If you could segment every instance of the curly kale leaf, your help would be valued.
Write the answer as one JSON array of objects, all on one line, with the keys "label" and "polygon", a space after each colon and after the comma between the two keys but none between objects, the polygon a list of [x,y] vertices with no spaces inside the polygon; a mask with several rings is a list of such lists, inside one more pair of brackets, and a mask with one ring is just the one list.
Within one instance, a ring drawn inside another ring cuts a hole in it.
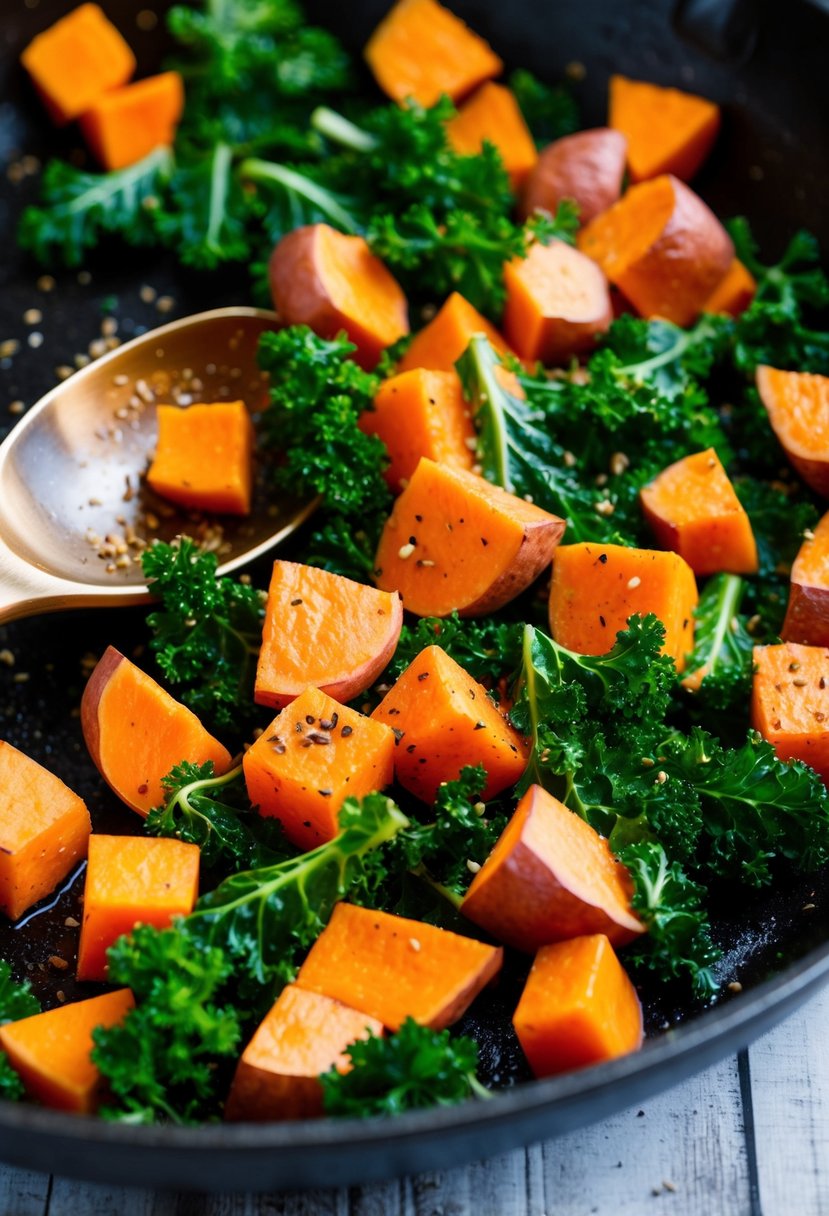
[{"label": "curly kale leaf", "polygon": [[516,98],[520,109],[538,147],[542,148],[551,142],[577,131],[581,125],[578,108],[570,92],[562,86],[547,86],[526,69],[517,69],[510,74],[509,85]]},{"label": "curly kale leaf", "polygon": [[224,262],[246,260],[251,253],[251,236],[249,231],[250,205],[233,170],[233,149],[227,143],[217,142],[208,155],[192,162],[180,164],[171,177],[167,203],[156,212],[156,229],[165,243],[176,250],[182,263],[201,269],[212,270]]},{"label": "curly kale leaf", "polygon": [[[28,981],[18,983],[13,981],[11,967],[6,961],[0,959],[0,1026],[35,1015],[41,1011],[40,1003],[35,996]],[[12,1067],[5,1052],[0,1049],[0,1098],[10,1101],[20,1101],[25,1095],[24,1087],[19,1075]]]},{"label": "curly kale leaf", "polygon": [[476,680],[495,688],[501,679],[516,671],[522,661],[523,625],[492,618],[464,619],[453,613],[443,618],[420,618],[411,623],[404,623],[394,656],[381,678],[383,684],[393,683],[424,648],[437,644]]}]

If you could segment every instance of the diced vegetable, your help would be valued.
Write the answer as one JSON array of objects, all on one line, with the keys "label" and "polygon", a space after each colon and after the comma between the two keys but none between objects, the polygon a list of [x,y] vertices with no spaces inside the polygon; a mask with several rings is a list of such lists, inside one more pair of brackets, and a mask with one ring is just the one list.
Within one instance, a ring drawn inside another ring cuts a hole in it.
[{"label": "diced vegetable", "polygon": [[477,85],[500,74],[503,63],[483,39],[475,33],[459,18],[435,0],[398,0],[376,28],[365,48],[365,57],[380,87],[394,100],[402,103],[411,98],[425,107],[432,105],[444,94],[456,100],[471,92]]},{"label": "diced vegetable", "polygon": [[744,263],[735,257],[725,275],[705,302],[702,312],[719,313],[736,317],[743,313],[751,303],[756,293],[757,284],[755,279]]},{"label": "diced vegetable", "polygon": [[503,953],[500,948],[415,920],[345,903],[337,904],[325,929],[312,947],[296,978],[297,985],[340,1001],[377,1019],[390,1030],[397,1030],[408,1016],[433,1029],[443,1029],[458,1020],[476,997],[501,969]]},{"label": "diced vegetable", "polygon": [[198,846],[173,839],[95,834],[90,839],[77,970],[78,979],[104,981],[107,977],[107,950],[120,937],[131,932],[138,923],[166,929],[176,916],[185,916],[193,910],[198,893],[200,855]]},{"label": "diced vegetable", "polygon": [[348,702],[362,693],[372,684],[391,659],[401,631],[403,616],[399,596],[378,590],[327,571],[297,563],[278,560],[274,563],[268,594],[262,642],[256,674],[255,699],[260,704],[283,708],[310,686],[318,688],[335,701]]},{"label": "diced vegetable", "polygon": [[447,136],[451,147],[460,154],[473,155],[480,152],[485,140],[497,148],[513,189],[518,192],[537,161],[536,147],[513,92],[504,85],[488,82],[480,87],[459,109],[457,115],[447,123]]},{"label": "diced vegetable", "polygon": [[395,777],[399,783],[422,800],[432,803],[441,783],[456,780],[464,766],[484,765],[487,775],[482,797],[489,798],[518,782],[527,763],[522,738],[508,723],[488,696],[485,688],[474,680],[438,646],[429,646],[420,653],[403,673],[372,714],[372,718],[393,728],[397,737],[394,758]]},{"label": "diced vegetable", "polygon": [[359,798],[391,783],[393,770],[394,736],[391,728],[349,709],[314,687],[309,687],[281,711],[245,754],[243,764],[249,798],[262,815],[279,818],[288,840],[306,851],[334,838],[339,831],[338,812],[347,798]]},{"label": "diced vegetable", "polygon": [[81,131],[94,157],[105,171],[119,170],[140,161],[157,147],[173,143],[184,105],[183,82],[178,72],[168,71],[102,94],[80,117]]},{"label": "diced vegetable", "polygon": [[564,521],[471,473],[442,466],[423,458],[397,501],[384,528],[375,559],[375,580],[383,590],[399,590],[405,608],[419,616],[480,615],[495,611],[523,591],[548,566],[565,527]]},{"label": "diced vegetable", "polygon": [[680,555],[698,576],[717,573],[752,574],[758,570],[757,547],[749,519],[714,449],[688,456],[664,469],[640,494],[643,513],[658,543]]},{"label": "diced vegetable", "polygon": [[251,512],[253,429],[249,412],[244,402],[240,400],[231,403],[196,404],[183,408],[171,405],[157,406],[158,436],[155,454],[146,476],[147,482],[156,493],[187,508],[212,512],[244,515]]},{"label": "diced vegetable", "polygon": [[105,92],[125,84],[132,77],[136,64],[135,57],[124,39],[97,4],[84,2],[35,38],[22,53],[21,62],[31,77],[53,121],[62,126],[80,116]]},{"label": "diced vegetable", "polygon": [[164,800],[163,779],[182,758],[194,763],[213,762],[215,774],[220,775],[229,768],[231,757],[226,748],[208,733],[194,714],[169,695],[160,685],[110,645],[99,661],[85,688],[81,703],[81,725],[89,753],[104,779],[123,802],[143,816]]},{"label": "diced vegetable", "polygon": [[780,645],[758,646],[753,649],[754,673],[751,704],[751,723],[772,745],[781,760],[799,760],[811,766],[829,784],[829,730],[826,725],[829,715],[829,649],[787,642]]},{"label": "diced vegetable", "polygon": [[538,209],[555,216],[560,203],[569,200],[577,205],[579,222],[586,224],[617,201],[620,196],[625,167],[626,141],[623,135],[609,128],[597,128],[578,132],[555,141],[541,151],[536,165],[526,180],[520,202],[520,212],[526,218]]},{"label": "diced vegetable", "polygon": [[323,1089],[319,1076],[331,1068],[346,1072],[350,1066],[347,1050],[356,1040],[383,1033],[382,1022],[324,995],[288,984],[257,1029],[239,1061],[225,1110],[225,1118],[232,1121],[268,1121],[315,1117],[323,1114]]},{"label": "diced vegetable", "polygon": [[90,816],[84,801],[70,790],[59,778],[7,742],[0,740],[0,909],[13,920],[20,918],[27,909],[52,892],[58,884],[86,854],[91,830]]},{"label": "diced vegetable", "polygon": [[540,361],[548,365],[563,364],[573,357],[589,352],[594,346],[597,336],[607,330],[613,318],[613,314],[607,281],[600,267],[584,254],[562,241],[553,241],[549,245],[533,244],[526,258],[507,262],[504,271],[507,295],[503,318],[504,333],[509,343],[522,359]]},{"label": "diced vegetable", "polygon": [[361,367],[370,370],[375,367],[383,350],[409,332],[406,297],[396,280],[379,258],[374,255],[363,237],[344,234],[326,224],[320,223],[294,229],[276,245],[269,262],[269,278],[274,305],[284,323],[307,325],[322,338],[333,339],[343,330],[356,348],[354,357]]},{"label": "diced vegetable", "polygon": [[760,364],[756,371],[756,385],[775,435],[798,474],[810,487],[823,497],[829,497],[829,376],[782,370]]},{"label": "diced vegetable", "polygon": [[825,514],[814,530],[805,536],[792,567],[789,599],[781,636],[786,641],[821,647],[829,646],[829,514]]},{"label": "diced vegetable", "polygon": [[457,373],[423,368],[415,368],[392,377],[381,384],[372,408],[361,413],[359,423],[361,431],[379,436],[388,451],[390,463],[384,475],[393,492],[398,493],[410,479],[421,457],[425,456],[439,464],[470,470],[474,464],[475,432]]},{"label": "diced vegetable", "polygon": [[642,1009],[636,992],[605,935],[595,934],[544,947],[538,952],[513,1019],[517,1037],[535,1075],[543,1077],[599,1063],[639,1049],[643,1038]]},{"label": "diced vegetable", "polygon": [[455,364],[466,349],[472,336],[477,333],[484,333],[493,347],[501,355],[510,353],[507,343],[491,323],[484,317],[458,292],[452,292],[433,319],[415,334],[398,365],[398,370],[402,372],[416,368],[424,368],[450,372],[455,370]]},{"label": "diced vegetable", "polygon": [[644,932],[644,927],[631,908],[632,882],[626,868],[615,859],[604,837],[540,786],[532,785],[525,793],[491,855],[476,875],[461,905],[461,912],[500,942],[531,954],[547,944],[589,934],[605,934],[616,947],[625,944]]},{"label": "diced vegetable", "polygon": [[578,247],[597,261],[607,276],[644,317],[661,317],[678,325],[690,325],[701,312],[715,287],[721,282],[735,256],[732,242],[722,225],[705,203],[676,177],[664,175],[633,186],[614,206],[591,221],[578,235]]},{"label": "diced vegetable", "polygon": [[698,599],[694,573],[678,554],[620,546],[581,543],[559,547],[555,556],[549,604],[550,628],[554,639],[563,646],[578,653],[599,655],[609,651],[631,616],[653,613],[665,627],[663,651],[671,657],[680,672],[693,646],[694,612]]},{"label": "diced vegetable", "polygon": [[631,181],[638,182],[669,173],[686,182],[693,177],[711,150],[720,127],[720,112],[718,106],[703,97],[614,74],[609,85],[609,125],[627,138],[627,160]]},{"label": "diced vegetable", "polygon": [[120,1024],[135,1004],[130,989],[120,989],[93,998],[64,1005],[0,1027],[0,1044],[20,1077],[29,1095],[46,1106],[87,1115],[95,1110],[100,1098],[100,1073],[90,1057],[93,1044],[92,1033],[96,1027],[110,1027]]}]

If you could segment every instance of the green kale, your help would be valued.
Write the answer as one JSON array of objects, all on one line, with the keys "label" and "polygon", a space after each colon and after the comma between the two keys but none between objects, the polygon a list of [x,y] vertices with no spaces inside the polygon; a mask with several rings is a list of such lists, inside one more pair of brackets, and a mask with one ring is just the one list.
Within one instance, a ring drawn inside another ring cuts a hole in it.
[{"label": "green kale", "polygon": [[324,1107],[327,1115],[357,1118],[396,1114],[408,1110],[455,1104],[472,1096],[488,1098],[489,1092],[476,1078],[478,1055],[476,1042],[467,1037],[451,1038],[448,1030],[436,1031],[407,1018],[396,1032],[387,1036],[372,1035],[356,1042],[349,1048],[350,1070],[341,1073],[336,1067],[321,1075]]},{"label": "green kale", "polygon": [[107,1104],[100,1112],[104,1118],[131,1123],[152,1123],[161,1119],[183,1124],[217,1120],[240,1045],[242,1030],[238,1005],[224,991],[231,976],[231,960],[221,951],[194,940],[186,931],[186,922],[162,930],[139,924],[129,936],[122,936],[108,951],[109,981],[132,990],[137,1005],[118,1026],[95,1029],[92,1057],[112,1091]]},{"label": "green kale", "polygon": [[143,571],[163,605],[147,617],[154,636],[150,645],[167,680],[181,689],[181,699],[200,716],[207,717],[222,727],[241,726],[255,715],[252,690],[264,616],[264,596],[258,590],[227,577],[216,578],[217,560],[215,553],[200,551],[193,541],[184,537],[172,545],[158,542],[144,552],[142,559]]},{"label": "green kale", "polygon": [[177,167],[169,183],[169,202],[155,213],[156,228],[163,242],[175,250],[182,263],[201,269],[213,270],[224,261],[242,261],[250,255],[251,245],[247,224],[250,208],[239,180],[233,171],[233,149],[227,143],[217,142],[208,154],[191,163],[184,163]]},{"label": "green kale", "polygon": [[523,625],[490,617],[475,620],[460,618],[455,612],[444,618],[420,618],[411,623],[404,623],[395,653],[379,682],[384,685],[392,684],[426,646],[438,645],[476,680],[494,688],[502,678],[512,675],[520,665],[522,653]]},{"label": "green kale", "polygon": [[710,578],[703,588],[695,614],[694,648],[687,661],[683,685],[693,691],[704,711],[742,711],[748,702],[752,673],[752,651],[755,640],[747,630],[747,618],[739,612],[746,590],[746,582],[737,575],[721,573]]},{"label": "green kale", "polygon": [[[41,1006],[34,994],[28,981],[17,983],[13,981],[11,967],[6,961],[0,959],[0,1026],[35,1015],[41,1011]],[[0,1049],[0,1098],[9,1101],[20,1101],[25,1095],[24,1086],[17,1072],[13,1069],[5,1052]]]},{"label": "green kale", "polygon": [[510,74],[509,86],[515,96],[523,116],[539,149],[556,140],[577,131],[580,125],[578,107],[569,91],[561,86],[550,87],[542,82],[530,72],[524,69],[517,69]]},{"label": "green kale", "polygon": [[819,517],[819,512],[813,501],[795,487],[778,482],[770,483],[751,478],[742,477],[735,480],[735,490],[749,517],[758,548],[759,569],[757,578],[748,581],[743,605],[745,613],[752,617],[752,635],[757,643],[775,641],[781,630],[789,594],[790,570],[806,531],[814,527]]},{"label": "green kale", "polygon": [[262,817],[250,806],[241,765],[220,776],[215,775],[212,760],[201,765],[182,760],[162,781],[166,801],[149,812],[143,827],[151,835],[176,838],[199,846],[202,865],[209,867],[222,862],[236,870],[254,869],[286,859],[293,851],[287,846],[278,820]]}]

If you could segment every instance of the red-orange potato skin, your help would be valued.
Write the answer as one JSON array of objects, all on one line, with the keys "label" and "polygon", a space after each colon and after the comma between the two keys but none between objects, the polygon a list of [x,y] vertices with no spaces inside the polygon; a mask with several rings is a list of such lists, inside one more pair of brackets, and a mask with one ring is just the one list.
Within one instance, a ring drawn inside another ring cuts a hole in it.
[{"label": "red-orange potato skin", "polygon": [[612,205],[620,196],[626,157],[626,139],[621,133],[610,128],[596,128],[569,135],[555,141],[544,148],[525,182],[519,209],[521,218],[526,219],[536,210],[542,210],[554,215],[561,201],[572,200],[578,206],[580,224],[585,224]]}]

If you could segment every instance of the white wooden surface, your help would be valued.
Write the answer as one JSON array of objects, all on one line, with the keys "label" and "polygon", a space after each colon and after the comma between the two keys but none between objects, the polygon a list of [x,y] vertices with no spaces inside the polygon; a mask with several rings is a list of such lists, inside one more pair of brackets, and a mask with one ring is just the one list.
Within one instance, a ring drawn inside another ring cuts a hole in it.
[{"label": "white wooden surface", "polygon": [[204,1196],[169,1194],[94,1186],[0,1167],[0,1216],[651,1216],[827,1216],[829,1212],[829,989],[750,1049],[650,1102],[564,1138],[447,1173],[428,1175],[362,1188],[294,1194]]}]

